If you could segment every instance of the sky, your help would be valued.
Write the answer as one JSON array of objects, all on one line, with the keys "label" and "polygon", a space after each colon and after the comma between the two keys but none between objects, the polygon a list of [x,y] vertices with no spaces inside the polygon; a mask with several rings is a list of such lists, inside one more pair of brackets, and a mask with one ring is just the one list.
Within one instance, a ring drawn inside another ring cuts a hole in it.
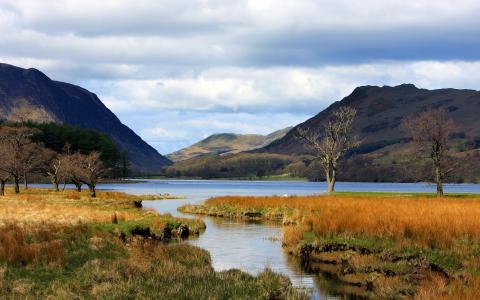
[{"label": "sky", "polygon": [[227,132],[264,134],[302,122],[349,94],[357,85],[396,85],[409,82],[423,88],[459,88],[480,89],[480,0],[361,0],[289,0],[275,1],[265,0],[235,1],[213,0],[101,0],[0,0],[0,62],[41,70],[53,79],[77,84],[95,93],[118,117],[161,153],[166,154],[189,145],[211,134]]}]

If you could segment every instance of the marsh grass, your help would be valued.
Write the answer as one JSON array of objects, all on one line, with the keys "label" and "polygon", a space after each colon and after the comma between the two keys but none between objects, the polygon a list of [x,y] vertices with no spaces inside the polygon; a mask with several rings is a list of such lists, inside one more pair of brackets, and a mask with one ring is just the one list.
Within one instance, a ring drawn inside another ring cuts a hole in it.
[{"label": "marsh grass", "polygon": [[[339,196],[269,197],[220,197],[207,200],[202,208],[207,214],[209,210],[218,210],[235,211],[241,214],[250,211],[257,211],[262,218],[269,219],[272,214],[276,218],[280,215],[286,220],[290,219],[294,223],[301,224],[305,229],[310,230],[319,235],[356,235],[364,237],[385,238],[395,240],[400,243],[405,240],[421,246],[429,246],[441,248],[449,248],[459,240],[478,240],[480,236],[480,197],[452,197],[440,199],[419,196],[415,197],[397,196],[386,197],[378,196],[374,197],[366,196]],[[297,233],[297,237],[302,237]]]},{"label": "marsh grass", "polygon": [[[99,192],[96,199],[90,198],[88,194],[70,191],[55,192],[44,189],[31,189],[20,195],[9,193],[0,199],[0,299],[241,299],[306,299],[309,295],[292,287],[288,278],[267,270],[257,276],[252,276],[238,270],[215,272],[212,267],[209,252],[183,243],[167,243],[161,235],[167,227],[169,233],[182,226],[188,226],[190,232],[197,233],[205,226],[203,221],[177,218],[170,215],[160,215],[153,211],[136,208],[132,201],[148,199],[148,196],[136,196],[111,192]],[[137,233],[148,233],[145,237]]]},{"label": "marsh grass", "polygon": [[[274,220],[283,219],[283,243],[289,252],[299,255],[309,255],[310,259],[330,263],[335,261],[355,274],[343,274],[341,268],[336,275],[351,284],[352,278],[364,278],[362,284],[368,285],[373,277],[376,286],[375,297],[396,297],[401,294],[426,299],[438,298],[443,299],[467,299],[478,295],[480,260],[480,195],[456,195],[439,199],[423,194],[348,193],[328,196],[256,197],[242,197],[232,196],[211,198],[200,206],[186,206],[180,209],[189,212],[231,217],[243,217],[255,211],[257,219]],[[336,256],[337,260],[332,260],[331,255]]]}]

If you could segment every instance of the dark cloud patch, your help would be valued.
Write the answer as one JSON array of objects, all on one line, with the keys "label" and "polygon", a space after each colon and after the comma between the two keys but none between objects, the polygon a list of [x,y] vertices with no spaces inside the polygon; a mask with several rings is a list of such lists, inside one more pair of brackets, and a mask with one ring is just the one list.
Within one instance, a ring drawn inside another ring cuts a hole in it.
[{"label": "dark cloud patch", "polygon": [[276,33],[262,33],[252,37],[255,42],[249,41],[257,47],[246,50],[242,62],[248,65],[259,66],[316,66],[365,63],[386,60],[401,60],[406,61],[429,60],[461,60],[472,61],[480,59],[480,39],[472,38],[480,35],[480,26],[467,29],[463,28],[433,28],[423,29],[406,27],[399,30],[378,30],[374,29],[358,31],[352,30],[347,31],[343,30],[330,31],[318,30],[308,30],[300,32],[296,31]]}]

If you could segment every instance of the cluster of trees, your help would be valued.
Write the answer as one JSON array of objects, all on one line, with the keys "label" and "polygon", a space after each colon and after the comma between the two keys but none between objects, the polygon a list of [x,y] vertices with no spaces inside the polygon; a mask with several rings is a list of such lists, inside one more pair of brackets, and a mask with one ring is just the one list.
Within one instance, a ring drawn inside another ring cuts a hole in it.
[{"label": "cluster of trees", "polygon": [[[13,182],[15,193],[20,193],[20,181],[24,182],[25,188],[28,188],[29,179],[33,174],[47,176],[54,186],[55,190],[59,192],[59,184],[72,182],[80,192],[83,184],[87,185],[93,198],[97,195],[95,189],[100,178],[107,175],[111,170],[102,158],[110,156],[109,152],[103,153],[93,149],[85,151],[78,143],[74,148],[69,144],[70,138],[63,139],[65,143],[59,151],[54,147],[45,147],[53,140],[45,138],[46,143],[40,142],[46,133],[37,128],[45,125],[36,126],[31,123],[24,122],[0,126],[0,195],[4,195],[6,182]],[[124,176],[128,171],[128,160],[125,156],[120,163],[124,168]],[[47,125],[51,128],[62,128],[59,126]],[[75,132],[82,129],[71,129]],[[112,142],[99,141],[108,144]],[[92,135],[87,132],[86,136]],[[79,137],[78,141],[83,140]]]},{"label": "cluster of trees", "polygon": [[99,152],[103,162],[109,171],[106,176],[113,178],[125,178],[129,176],[130,172],[130,165],[127,153],[119,151],[113,141],[106,135],[90,129],[86,129],[70,126],[65,124],[49,123],[36,123],[28,121],[24,124],[31,128],[38,129],[32,137],[32,141],[43,145],[47,148],[57,152],[62,152],[65,145],[68,144],[71,152],[89,153],[93,151]]},{"label": "cluster of trees", "polygon": [[235,155],[219,156],[202,156],[179,162],[165,169],[165,175],[168,177],[198,177],[206,179],[213,178],[231,178],[239,177],[260,178],[264,176],[283,172],[284,168],[292,162],[292,158],[286,155],[263,153],[240,153]]}]

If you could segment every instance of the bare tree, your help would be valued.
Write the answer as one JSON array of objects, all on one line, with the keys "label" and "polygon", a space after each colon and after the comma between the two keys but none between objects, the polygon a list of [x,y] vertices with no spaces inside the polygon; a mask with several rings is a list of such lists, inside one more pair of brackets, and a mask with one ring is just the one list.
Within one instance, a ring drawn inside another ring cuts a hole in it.
[{"label": "bare tree", "polygon": [[83,155],[78,152],[72,153],[68,150],[62,157],[63,161],[63,167],[64,171],[65,181],[71,181],[75,186],[77,191],[81,193],[83,183],[82,178],[84,173],[81,166],[83,159]]},{"label": "bare tree", "polygon": [[3,161],[0,165],[0,170],[10,175],[14,183],[15,189],[15,193],[20,193],[19,184],[21,179],[23,178],[25,169],[24,160],[26,155],[33,143],[30,138],[38,131],[36,130],[25,126],[15,127],[4,126],[0,130],[0,141],[3,152],[2,159]]},{"label": "bare tree", "polygon": [[0,196],[4,196],[5,194],[5,185],[9,179],[10,178],[10,174],[6,173],[7,172],[0,171]]},{"label": "bare tree", "polygon": [[[5,185],[9,179],[10,177],[10,173],[4,171],[5,167],[4,165],[6,161],[4,160],[6,159],[0,159],[0,196],[4,196],[5,194]],[[0,142],[0,157],[4,158],[5,156],[6,158],[6,152],[7,148],[2,144]]]},{"label": "bare tree", "polygon": [[422,152],[427,153],[429,158],[433,164],[433,179],[436,184],[437,197],[442,197],[444,193],[443,188],[443,182],[446,176],[455,169],[448,154],[449,136],[455,131],[455,125],[452,119],[448,118],[447,113],[444,109],[430,109],[420,114],[416,117],[405,119],[402,125],[403,129],[409,136],[415,144]]},{"label": "bare tree", "polygon": [[41,145],[33,143],[25,144],[20,154],[21,163],[22,167],[22,175],[24,183],[24,188],[28,190],[28,178],[31,173],[41,171],[42,167],[48,162],[48,158],[46,155],[45,148]]},{"label": "bare tree", "polygon": [[48,162],[45,166],[44,172],[48,175],[55,191],[59,192],[59,184],[61,180],[66,180],[65,176],[66,176],[65,172],[66,166],[66,154],[58,154],[50,149],[45,149],[43,157],[44,156]]},{"label": "bare tree", "polygon": [[297,128],[297,137],[305,141],[315,152],[315,160],[319,160],[323,168],[328,187],[329,194],[334,191],[336,181],[338,162],[341,157],[349,150],[359,145],[358,141],[352,134],[352,127],[357,111],[351,107],[344,106],[333,111],[330,119],[322,129],[306,128]]},{"label": "bare tree", "polygon": [[96,197],[96,186],[100,177],[107,171],[101,159],[101,153],[93,151],[87,155],[83,155],[80,161],[80,166],[82,174],[82,181],[88,186],[91,196],[92,197]]}]

